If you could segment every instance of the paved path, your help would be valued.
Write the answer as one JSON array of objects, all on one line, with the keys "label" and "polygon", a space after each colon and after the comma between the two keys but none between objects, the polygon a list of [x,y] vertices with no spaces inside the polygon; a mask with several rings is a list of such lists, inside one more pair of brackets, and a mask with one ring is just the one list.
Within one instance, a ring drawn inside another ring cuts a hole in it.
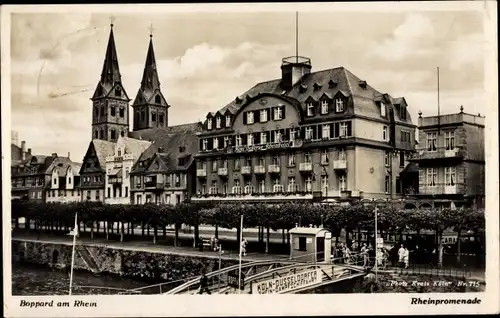
[{"label": "paved path", "polygon": [[[194,248],[186,247],[176,247],[167,245],[153,244],[150,240],[146,241],[141,241],[137,240],[124,242],[119,242],[97,238],[93,240],[89,238],[78,238],[76,243],[80,244],[100,246],[109,248],[125,250],[140,251],[153,253],[170,254],[184,256],[189,256],[211,258],[218,259],[219,255],[217,252],[209,251],[202,252]],[[26,241],[50,244],[59,244],[72,245],[72,237],[48,236],[43,234],[38,238],[36,234],[30,234],[25,233],[21,234],[15,234],[12,239],[15,241]],[[271,260],[288,259],[288,255],[265,254],[253,253],[243,257],[243,261]],[[232,260],[238,260],[239,256],[238,252],[230,251],[225,251],[221,259]]]}]

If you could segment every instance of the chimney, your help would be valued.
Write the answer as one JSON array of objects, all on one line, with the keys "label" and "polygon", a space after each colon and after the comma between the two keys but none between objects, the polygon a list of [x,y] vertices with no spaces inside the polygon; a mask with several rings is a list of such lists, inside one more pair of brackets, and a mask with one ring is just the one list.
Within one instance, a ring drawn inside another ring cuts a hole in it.
[{"label": "chimney", "polygon": [[30,156],[31,154],[31,148],[28,148],[27,152]]},{"label": "chimney", "polygon": [[11,143],[17,146],[19,146],[18,143],[18,133],[15,131],[11,131]]},{"label": "chimney", "polygon": [[57,157],[57,153],[52,153],[52,157]]},{"label": "chimney", "polygon": [[23,141],[21,143],[21,150],[22,156],[22,160],[26,160],[26,143],[27,142]]},{"label": "chimney", "polygon": [[293,57],[283,58],[281,67],[282,73],[281,88],[286,90],[290,89],[301,80],[307,74],[311,73],[311,61],[308,57],[291,56]]},{"label": "chimney", "polygon": [[68,156],[67,154],[68,159],[70,159],[70,152],[68,152]]}]

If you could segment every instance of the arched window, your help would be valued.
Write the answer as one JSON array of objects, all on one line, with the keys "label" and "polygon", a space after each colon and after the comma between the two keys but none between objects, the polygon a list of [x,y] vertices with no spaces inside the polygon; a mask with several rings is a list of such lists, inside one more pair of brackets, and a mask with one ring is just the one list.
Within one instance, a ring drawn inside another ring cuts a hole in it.
[{"label": "arched window", "polygon": [[122,137],[126,136],[125,135],[125,131],[122,131],[121,134]]},{"label": "arched window", "polygon": [[95,130],[94,133],[94,138],[97,139],[98,139],[98,130]]},{"label": "arched window", "polygon": [[161,98],[158,94],[155,98],[155,103],[157,104],[161,104]]},{"label": "arched window", "polygon": [[120,97],[121,95],[121,89],[122,88],[118,87],[116,88],[115,89],[115,96]]},{"label": "arched window", "polygon": [[100,131],[100,137],[101,139],[105,138],[104,134],[104,130],[102,128]]}]

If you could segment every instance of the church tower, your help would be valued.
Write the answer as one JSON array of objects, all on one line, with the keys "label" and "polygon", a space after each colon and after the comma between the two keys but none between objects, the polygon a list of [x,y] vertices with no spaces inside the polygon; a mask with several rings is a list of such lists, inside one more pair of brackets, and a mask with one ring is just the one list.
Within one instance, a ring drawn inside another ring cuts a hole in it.
[{"label": "church tower", "polygon": [[150,34],[150,40],[143,75],[140,88],[132,105],[134,114],[133,121],[133,131],[151,128],[159,128],[168,126],[168,108],[170,107],[166,101],[160,89],[160,86],[153,47],[152,34]]},{"label": "church tower", "polygon": [[92,117],[92,138],[115,142],[119,136],[127,136],[129,131],[129,114],[128,110],[130,100],[123,86],[122,85],[113,31],[113,24],[111,24],[111,28],[103,67],[100,80],[91,99],[93,104]]}]

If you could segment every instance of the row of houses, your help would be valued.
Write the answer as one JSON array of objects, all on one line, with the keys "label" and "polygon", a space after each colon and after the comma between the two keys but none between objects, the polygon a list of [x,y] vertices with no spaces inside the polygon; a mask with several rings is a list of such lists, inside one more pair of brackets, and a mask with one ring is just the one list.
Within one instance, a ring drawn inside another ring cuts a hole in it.
[{"label": "row of houses", "polygon": [[48,201],[67,201],[80,200],[99,201],[112,204],[177,203],[187,201],[249,201],[280,202],[290,200],[336,201],[375,200],[414,200],[443,205],[484,205],[485,184],[484,117],[465,113],[463,107],[455,114],[423,117],[420,112],[417,126],[412,120],[406,99],[381,92],[343,67],[313,72],[310,58],[296,56],[282,59],[281,78],[257,84],[217,111],[208,113],[204,121],[174,126],[168,125],[168,114],[170,107],[161,91],[151,35],[142,80],[132,106],[133,130],[129,130],[129,98],[122,83],[112,25],[102,72],[92,99],[92,114],[91,141],[81,165],[73,162],[68,157],[48,156],[33,156],[27,150],[24,160],[13,161],[12,172],[13,195]]}]

